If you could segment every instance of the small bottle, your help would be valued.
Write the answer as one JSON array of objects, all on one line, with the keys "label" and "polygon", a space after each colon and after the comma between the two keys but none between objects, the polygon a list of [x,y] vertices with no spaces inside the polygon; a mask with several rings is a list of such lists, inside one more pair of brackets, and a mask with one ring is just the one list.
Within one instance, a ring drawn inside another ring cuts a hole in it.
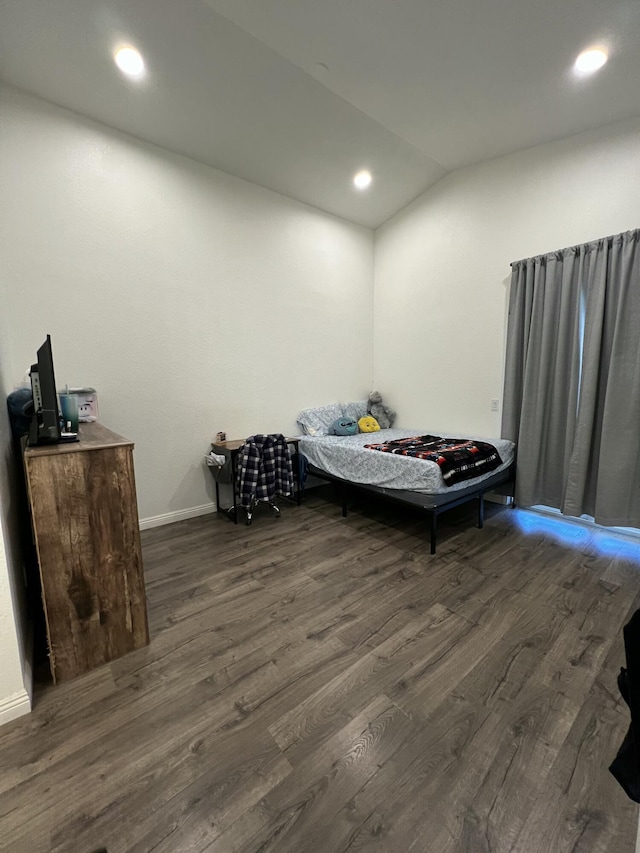
[{"label": "small bottle", "polygon": [[221,443],[226,442],[226,433],[222,431],[219,431],[216,436],[217,443]]}]

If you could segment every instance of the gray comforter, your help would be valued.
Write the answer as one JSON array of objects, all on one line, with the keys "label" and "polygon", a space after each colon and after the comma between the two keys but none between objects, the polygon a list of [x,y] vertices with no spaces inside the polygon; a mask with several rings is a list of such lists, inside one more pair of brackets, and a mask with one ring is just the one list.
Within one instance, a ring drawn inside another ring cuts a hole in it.
[{"label": "gray comforter", "polygon": [[483,438],[479,436],[463,436],[459,438],[472,438],[489,442],[496,447],[503,461],[501,466],[481,477],[473,478],[451,486],[445,486],[439,465],[435,462],[365,449],[364,445],[424,434],[429,430],[414,430],[388,429],[373,433],[361,433],[354,436],[301,436],[299,449],[315,467],[351,482],[427,493],[453,493],[457,490],[466,488],[507,468],[514,459],[514,444],[510,440],[495,438]]}]

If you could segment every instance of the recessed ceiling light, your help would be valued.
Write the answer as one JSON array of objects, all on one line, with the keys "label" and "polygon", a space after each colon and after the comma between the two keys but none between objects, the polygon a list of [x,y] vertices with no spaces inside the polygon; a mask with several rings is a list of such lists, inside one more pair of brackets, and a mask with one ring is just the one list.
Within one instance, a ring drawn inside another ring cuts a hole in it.
[{"label": "recessed ceiling light", "polygon": [[125,74],[131,77],[141,77],[145,71],[145,65],[142,57],[138,50],[130,46],[124,46],[117,49],[114,54],[114,59],[119,69]]},{"label": "recessed ceiling light", "polygon": [[601,68],[607,62],[608,56],[604,50],[598,48],[585,51],[579,55],[575,63],[574,67],[577,72],[585,74],[592,73]]},{"label": "recessed ceiling light", "polygon": [[359,189],[366,189],[370,185],[372,181],[372,177],[370,172],[366,170],[362,170],[355,175],[353,181],[355,186]]}]

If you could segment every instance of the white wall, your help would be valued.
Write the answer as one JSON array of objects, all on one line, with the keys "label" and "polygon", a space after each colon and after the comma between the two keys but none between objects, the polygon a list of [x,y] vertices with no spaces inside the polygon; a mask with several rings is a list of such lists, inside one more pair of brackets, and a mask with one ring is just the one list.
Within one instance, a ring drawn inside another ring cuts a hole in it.
[{"label": "white wall", "polygon": [[[29,642],[18,528],[15,501],[15,471],[7,409],[3,407],[0,413],[0,725],[5,723],[29,711],[32,675],[27,653]],[[8,386],[5,378],[11,367],[11,360],[7,344],[9,337],[6,316],[0,311],[0,398],[4,400],[13,388]]]},{"label": "white wall", "polygon": [[19,633],[13,602],[16,597],[16,588],[11,585],[10,574],[12,568],[9,564],[9,544],[5,537],[4,506],[0,503],[0,510],[3,516],[3,523],[0,527],[0,726],[30,711],[31,706],[29,695],[25,686],[23,668],[29,669],[29,665],[20,642],[27,639]]},{"label": "white wall", "polygon": [[501,399],[510,262],[619,232],[640,227],[640,121],[636,120],[529,150],[450,174],[376,232],[374,315],[374,384],[399,412],[399,425],[462,434],[499,435],[501,414],[490,412],[490,398]]},{"label": "white wall", "polygon": [[135,458],[140,516],[146,518],[208,505],[213,499],[212,479],[201,461],[216,431],[225,430],[229,438],[264,432],[296,430],[295,417],[302,407],[364,396],[372,379],[372,327],[373,233],[233,177],[126,136],[8,88],[0,89],[0,231],[4,245],[0,257],[3,305],[11,321],[13,381],[19,381],[46,334],[51,333],[58,385],[94,385],[98,391],[101,422],[136,442]]}]

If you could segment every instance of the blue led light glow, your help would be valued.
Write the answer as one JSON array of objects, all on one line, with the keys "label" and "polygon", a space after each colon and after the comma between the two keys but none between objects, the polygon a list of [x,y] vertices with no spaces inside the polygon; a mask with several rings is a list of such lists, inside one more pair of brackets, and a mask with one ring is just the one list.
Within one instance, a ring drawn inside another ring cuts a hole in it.
[{"label": "blue led light glow", "polygon": [[629,535],[611,533],[607,530],[587,521],[569,520],[558,514],[558,518],[550,514],[527,510],[515,509],[512,514],[516,524],[522,532],[528,535],[542,534],[570,547],[583,548],[589,545],[602,556],[608,556],[640,563],[640,535],[636,543]]}]

